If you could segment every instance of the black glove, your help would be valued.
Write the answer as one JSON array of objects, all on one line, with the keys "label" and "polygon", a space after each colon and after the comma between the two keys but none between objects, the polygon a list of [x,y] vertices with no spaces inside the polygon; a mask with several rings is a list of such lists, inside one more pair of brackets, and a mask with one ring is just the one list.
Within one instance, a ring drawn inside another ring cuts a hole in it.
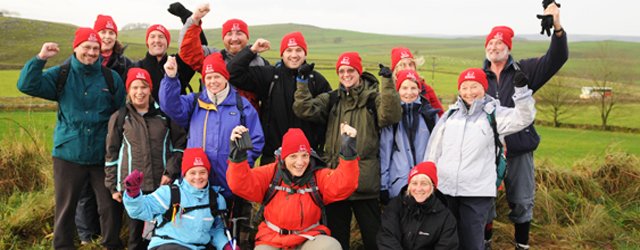
[{"label": "black glove", "polygon": [[380,197],[379,197],[381,204],[385,205],[385,206],[389,204],[390,198],[389,191],[387,190],[381,190],[380,193]]},{"label": "black glove", "polygon": [[523,87],[527,86],[529,82],[527,77],[525,73],[520,70],[517,70],[515,75],[514,78],[514,85],[517,87]]},{"label": "black glove", "polygon": [[351,137],[345,134],[341,134],[341,148],[340,153],[343,157],[347,158],[351,158],[356,156],[357,155],[356,146],[356,139],[355,137]]},{"label": "black glove", "polygon": [[551,36],[551,29],[553,26],[553,16],[551,15],[541,15],[539,14],[535,16],[539,19],[541,19],[541,30],[540,34],[544,34],[546,31],[547,36]]},{"label": "black glove", "polygon": [[[230,142],[230,146],[229,159],[233,162],[241,162],[247,159],[247,150],[253,148],[253,146],[251,142],[250,137],[248,132],[242,133],[242,137]],[[249,138],[249,142],[247,145],[246,141],[245,137]]]},{"label": "black glove", "polygon": [[312,63],[310,64],[305,64],[301,65],[298,69],[298,78],[300,78],[302,80],[306,80],[310,77],[309,76],[313,71],[315,64],[316,63]]},{"label": "black glove", "polygon": [[383,65],[384,64],[379,64],[380,69],[378,75],[383,77],[386,78],[391,78],[392,74],[392,72],[390,68]]},{"label": "black glove", "polygon": [[[547,36],[551,36],[551,29],[553,26],[553,16],[551,15],[545,15],[539,14],[535,16],[541,20],[541,30],[540,34],[544,34],[546,32]],[[547,8],[550,4],[555,3],[558,8],[560,8],[560,4],[555,2],[555,0],[543,0],[542,3],[543,6],[543,10]]]},{"label": "black glove", "polygon": [[[171,4],[167,10],[170,13],[180,18],[182,23],[185,24],[187,20],[193,13],[189,10],[184,7],[180,2],[176,2]],[[203,31],[200,34],[200,36],[201,44],[207,46],[208,42],[205,35]]]}]

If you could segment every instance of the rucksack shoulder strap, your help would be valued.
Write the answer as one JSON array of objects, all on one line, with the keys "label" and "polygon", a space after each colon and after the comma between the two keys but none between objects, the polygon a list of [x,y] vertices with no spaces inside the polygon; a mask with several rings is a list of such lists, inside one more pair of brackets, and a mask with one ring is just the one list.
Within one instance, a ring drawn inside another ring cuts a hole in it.
[{"label": "rucksack shoulder strap", "polygon": [[238,93],[236,91],[235,95],[236,107],[238,110],[240,117],[240,123],[241,125],[246,127],[246,117],[243,110],[244,109],[243,105],[242,96]]},{"label": "rucksack shoulder strap", "polygon": [[170,187],[170,193],[171,195],[169,207],[162,216],[163,220],[156,228],[159,228],[163,226],[174,219],[175,214],[177,214],[180,209],[180,199],[181,201],[179,186],[175,184],[171,184]]},{"label": "rucksack shoulder strap", "polygon": [[101,69],[103,76],[104,77],[110,93],[111,93],[112,97],[114,97],[116,92],[115,87],[113,75],[111,69],[105,66],[101,66]]},{"label": "rucksack shoulder strap", "polygon": [[323,200],[322,194],[319,191],[319,189],[317,185],[317,181],[314,173],[312,177],[309,181],[310,188],[312,189],[311,195],[314,202],[317,206],[321,208],[322,215],[321,217],[323,226],[324,225],[328,225],[327,222],[325,207]]},{"label": "rucksack shoulder strap", "polygon": [[120,107],[118,111],[118,115],[116,118],[116,128],[118,132],[119,135],[122,135],[124,131],[123,130],[124,123],[126,118],[128,114],[128,110],[126,104],[121,107]]},{"label": "rucksack shoulder strap", "polygon": [[58,77],[56,83],[56,90],[58,99],[61,95],[64,89],[68,76],[70,68],[70,64],[69,63],[65,63],[65,64],[60,65],[60,69]]}]

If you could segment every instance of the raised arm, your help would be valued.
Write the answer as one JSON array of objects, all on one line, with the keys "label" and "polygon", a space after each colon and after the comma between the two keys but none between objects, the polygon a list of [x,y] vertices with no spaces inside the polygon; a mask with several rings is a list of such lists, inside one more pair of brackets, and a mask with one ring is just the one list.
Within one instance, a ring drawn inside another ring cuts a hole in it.
[{"label": "raised arm", "polygon": [[515,104],[514,108],[508,108],[497,105],[495,114],[496,120],[496,127],[500,136],[504,136],[515,133],[525,128],[533,122],[536,114],[535,101],[532,95],[532,90],[527,88],[527,79],[524,73],[518,70],[514,78],[515,92],[513,98]]},{"label": "raised arm", "polygon": [[160,103],[161,110],[171,118],[176,123],[184,128],[188,128],[191,114],[195,108],[193,102],[196,94],[180,95],[181,88],[181,84],[177,74],[177,65],[175,57],[169,56],[164,67],[166,73],[164,77],[161,81],[159,93]]},{"label": "raised arm", "polygon": [[294,97],[293,110],[295,115],[302,119],[320,123],[324,123],[327,121],[330,107],[328,107],[329,103],[330,95],[329,93],[323,93],[313,97],[309,89],[308,79],[309,74],[313,72],[314,64],[304,64],[298,69],[297,84],[297,88]]},{"label": "raised arm", "polygon": [[[398,93],[395,89],[394,83],[392,81],[390,75],[387,77],[382,76],[381,81],[381,87],[380,94],[376,98],[376,105],[378,124],[380,128],[385,127],[399,122],[402,116],[402,108],[400,102],[400,98]],[[380,65],[381,69],[379,75],[387,75],[386,72],[381,72],[383,71],[390,70],[382,65]]]},{"label": "raised arm", "polygon": [[54,66],[43,73],[43,69],[48,59],[58,54],[59,50],[58,44],[49,42],[43,44],[42,48],[38,55],[27,62],[21,71],[17,84],[17,88],[23,93],[31,96],[38,97],[53,101],[57,100],[56,82],[60,70],[58,66]]},{"label": "raised arm", "polygon": [[269,41],[263,39],[259,39],[250,47],[246,47],[239,52],[231,61],[227,66],[230,74],[229,82],[234,86],[240,89],[254,92],[262,99],[267,96],[271,81],[273,80],[275,67],[269,65],[261,66],[249,66],[256,54],[268,50],[270,47]]}]

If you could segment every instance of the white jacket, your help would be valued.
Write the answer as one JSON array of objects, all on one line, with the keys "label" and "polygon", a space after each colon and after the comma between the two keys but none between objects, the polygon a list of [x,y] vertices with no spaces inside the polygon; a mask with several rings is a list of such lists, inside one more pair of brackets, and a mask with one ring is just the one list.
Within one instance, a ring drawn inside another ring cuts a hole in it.
[{"label": "white jacket", "polygon": [[482,100],[476,100],[468,110],[459,96],[457,102],[449,110],[457,110],[452,113],[448,112],[440,119],[433,131],[425,155],[425,161],[432,161],[436,163],[438,175],[438,190],[447,195],[457,197],[496,197],[496,167],[495,160],[496,150],[493,131],[486,116],[495,110],[497,130],[504,144],[504,136],[515,133],[523,129],[533,122],[535,117],[535,101],[532,96],[532,91],[524,87],[515,89],[515,93],[513,97],[515,104],[514,108],[501,107],[499,101],[487,95]]}]

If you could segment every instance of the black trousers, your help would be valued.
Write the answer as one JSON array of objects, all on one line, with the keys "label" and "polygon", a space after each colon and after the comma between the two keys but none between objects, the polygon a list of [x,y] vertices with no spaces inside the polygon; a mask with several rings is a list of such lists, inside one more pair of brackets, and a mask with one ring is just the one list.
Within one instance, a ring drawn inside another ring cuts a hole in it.
[{"label": "black trousers", "polygon": [[495,197],[454,197],[445,195],[447,202],[447,206],[450,210],[457,220],[458,236],[460,245],[458,249],[473,250],[484,250],[484,229],[492,207],[495,203]]},{"label": "black trousers", "polygon": [[352,211],[356,219],[360,230],[365,250],[373,250],[377,249],[376,240],[376,235],[379,229],[381,222],[380,213],[381,215],[378,199],[369,199],[365,200],[345,200],[332,203],[326,206],[328,226],[331,231],[331,236],[338,240],[344,250],[349,250],[350,242]]},{"label": "black trousers", "polygon": [[[144,250],[148,248],[149,241],[142,238],[142,234],[144,229],[145,221],[130,218],[128,214],[125,209],[123,204],[120,203],[116,205],[115,209],[121,210],[120,213],[124,213],[126,220],[128,223],[129,232],[128,245],[128,250]],[[148,194],[148,192],[143,192],[143,194]],[[116,219],[121,219],[121,217]]]},{"label": "black trousers", "polygon": [[54,236],[53,245],[55,249],[75,249],[74,236],[76,231],[75,218],[76,208],[80,193],[87,179],[95,194],[97,203],[101,232],[103,237],[101,244],[108,249],[117,249],[122,248],[122,243],[119,236],[121,226],[120,219],[122,215],[120,210],[116,209],[117,203],[112,198],[104,183],[105,175],[103,164],[91,165],[82,165],[53,157],[55,203],[54,229]]}]

